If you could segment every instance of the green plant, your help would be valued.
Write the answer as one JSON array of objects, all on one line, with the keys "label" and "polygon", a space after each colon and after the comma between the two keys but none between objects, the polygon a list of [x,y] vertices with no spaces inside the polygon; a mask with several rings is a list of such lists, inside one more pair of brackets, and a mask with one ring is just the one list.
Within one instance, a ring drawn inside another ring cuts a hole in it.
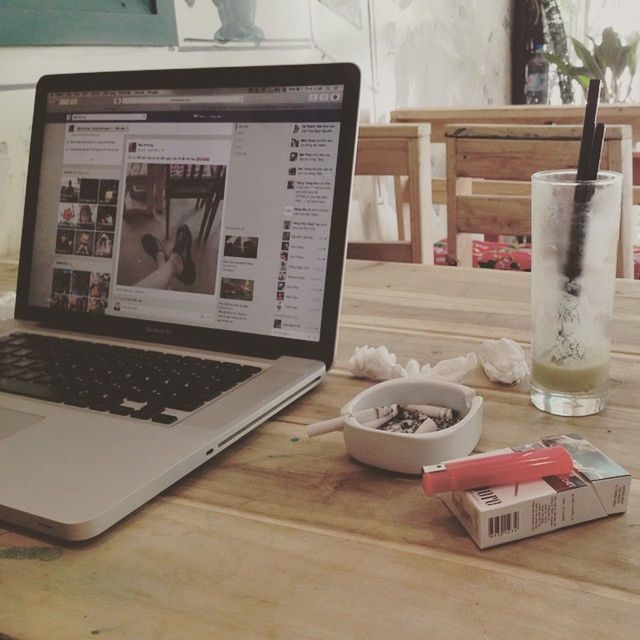
[{"label": "green plant", "polygon": [[587,35],[592,45],[592,51],[575,38],[571,38],[575,52],[581,63],[580,67],[567,62],[553,52],[545,54],[546,59],[558,67],[559,72],[568,76],[575,80],[586,90],[591,78],[601,79],[602,83],[602,99],[607,102],[623,102],[629,99],[633,81],[636,71],[638,46],[640,42],[640,33],[634,32],[626,38],[627,43],[623,44],[619,35],[612,27],[608,27],[603,30],[600,45],[591,37]]}]

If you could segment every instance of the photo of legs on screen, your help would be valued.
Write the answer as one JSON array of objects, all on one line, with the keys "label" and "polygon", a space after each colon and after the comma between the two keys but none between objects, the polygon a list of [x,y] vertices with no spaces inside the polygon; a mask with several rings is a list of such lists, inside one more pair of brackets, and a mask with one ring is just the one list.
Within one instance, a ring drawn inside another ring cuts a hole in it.
[{"label": "photo of legs on screen", "polygon": [[167,289],[205,294],[215,293],[216,271],[220,241],[221,215],[226,177],[226,165],[129,162],[127,166],[122,219],[123,226],[118,261],[117,284],[152,289]]}]

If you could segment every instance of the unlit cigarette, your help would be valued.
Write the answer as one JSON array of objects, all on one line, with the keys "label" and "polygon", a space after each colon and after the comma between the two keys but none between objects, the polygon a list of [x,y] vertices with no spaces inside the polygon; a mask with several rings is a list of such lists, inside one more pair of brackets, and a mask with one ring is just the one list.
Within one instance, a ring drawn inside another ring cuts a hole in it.
[{"label": "unlit cigarette", "polygon": [[359,411],[352,415],[352,417],[362,424],[375,421],[379,419],[387,418],[385,421],[397,415],[399,411],[398,403],[386,406],[370,408]]},{"label": "unlit cigarette", "polygon": [[416,410],[421,412],[432,418],[444,418],[451,419],[453,414],[452,409],[448,408],[425,404],[423,405],[412,404],[414,405],[407,405],[406,409],[411,410]]},{"label": "unlit cigarette", "polygon": [[318,422],[307,426],[307,433],[308,437],[313,437],[334,431],[342,429],[345,420],[341,417],[335,418]]},{"label": "unlit cigarette", "polygon": [[[382,425],[398,414],[400,407],[396,404],[386,406],[364,409],[353,414],[351,416],[361,424],[368,427],[375,429]],[[307,433],[308,437],[313,437],[334,431],[343,429],[344,423],[344,417],[340,416],[329,420],[321,421],[307,426]]]},{"label": "unlit cigarette", "polygon": [[424,422],[420,424],[414,433],[423,433],[437,431],[437,426],[432,418],[427,418]]}]

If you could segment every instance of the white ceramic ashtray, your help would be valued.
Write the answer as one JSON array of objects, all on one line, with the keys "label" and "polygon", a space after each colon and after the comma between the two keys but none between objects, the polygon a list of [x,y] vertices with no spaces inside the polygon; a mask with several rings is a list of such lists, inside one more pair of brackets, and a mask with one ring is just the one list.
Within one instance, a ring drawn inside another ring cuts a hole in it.
[{"label": "white ceramic ashtray", "polygon": [[[367,464],[384,469],[409,474],[420,474],[423,466],[437,464],[443,461],[468,455],[478,443],[482,427],[482,397],[478,396],[472,388],[457,384],[417,376],[390,380],[375,385],[360,393],[342,408],[340,418],[310,426],[308,432],[311,436],[342,428],[347,451],[353,458]],[[427,405],[452,409],[459,420],[452,425],[442,429],[416,433],[407,433],[388,431],[375,426],[375,422],[360,423],[360,416],[364,410],[395,406],[410,407]]]}]

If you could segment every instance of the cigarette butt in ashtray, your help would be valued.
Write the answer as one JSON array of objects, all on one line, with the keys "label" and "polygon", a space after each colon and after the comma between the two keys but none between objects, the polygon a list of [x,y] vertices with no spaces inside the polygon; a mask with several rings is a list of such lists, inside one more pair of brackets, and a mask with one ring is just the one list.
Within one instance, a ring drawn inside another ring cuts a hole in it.
[{"label": "cigarette butt in ashtray", "polygon": [[437,425],[433,419],[429,417],[424,422],[419,425],[417,429],[413,432],[414,434],[432,432],[437,431],[438,429]]},{"label": "cigarette butt in ashtray", "polygon": [[[398,415],[399,409],[398,403],[383,407],[376,407],[363,410],[355,413],[351,416],[362,425],[374,429],[376,429],[384,424],[394,417]],[[311,438],[320,435],[334,431],[341,430],[344,425],[344,416],[335,418],[308,425],[307,430],[307,436]]]},{"label": "cigarette butt in ashtray", "polygon": [[451,419],[453,414],[452,409],[426,404],[408,404],[405,409],[418,411],[432,418],[444,418]]}]

